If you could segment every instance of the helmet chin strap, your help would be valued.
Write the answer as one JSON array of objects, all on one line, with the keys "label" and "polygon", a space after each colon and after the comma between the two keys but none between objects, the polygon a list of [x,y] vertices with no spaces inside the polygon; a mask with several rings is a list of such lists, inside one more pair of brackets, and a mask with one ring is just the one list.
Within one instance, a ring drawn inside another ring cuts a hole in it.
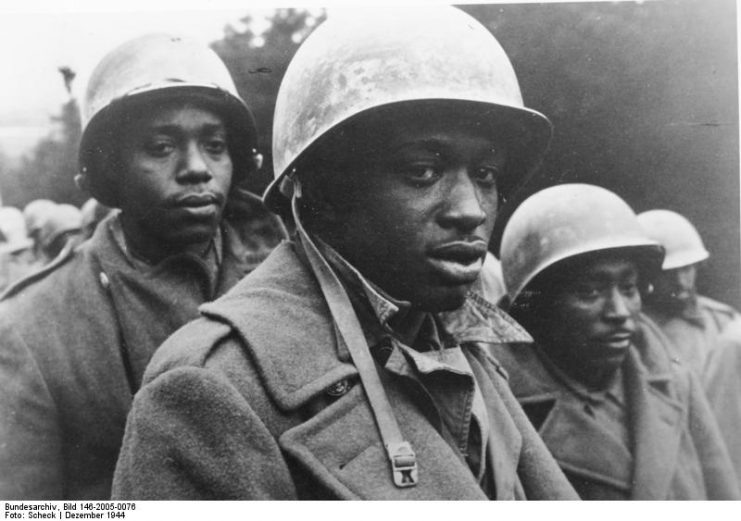
[{"label": "helmet chin strap", "polygon": [[298,234],[306,252],[311,267],[318,281],[338,333],[338,341],[344,342],[357,369],[383,443],[390,461],[393,481],[398,488],[414,487],[418,481],[418,471],[415,453],[409,442],[405,441],[385,392],[360,324],[345,289],[302,225],[299,214],[299,200],[302,196],[302,187],[299,179],[293,175],[293,195],[291,199],[291,207]]}]

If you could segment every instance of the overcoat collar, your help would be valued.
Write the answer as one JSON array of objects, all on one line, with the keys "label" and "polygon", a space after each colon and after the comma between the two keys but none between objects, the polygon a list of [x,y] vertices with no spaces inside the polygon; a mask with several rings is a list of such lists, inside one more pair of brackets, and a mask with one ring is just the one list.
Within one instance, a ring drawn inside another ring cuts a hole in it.
[{"label": "overcoat collar", "polygon": [[[244,340],[269,392],[282,410],[298,408],[336,382],[357,374],[346,347],[339,337],[329,316],[329,310],[308,267],[301,259],[296,243],[284,242],[274,250],[269,259],[246,277],[227,295],[215,302],[203,305],[200,311],[205,315],[229,324]],[[441,314],[442,319],[459,342],[479,341],[496,343],[529,341],[530,337],[519,325],[482,297],[471,294],[462,308],[454,312]],[[333,347],[325,349],[313,349],[307,357],[306,343],[318,339],[331,339]]]},{"label": "overcoat collar", "polygon": [[[670,361],[660,346],[643,344],[631,348],[623,366],[634,454],[626,454],[624,447],[610,436],[599,423],[573,400],[567,399],[564,388],[544,367],[536,358],[535,349],[519,346],[530,350],[531,356],[519,358],[521,363],[513,390],[525,409],[550,407],[550,411],[539,430],[546,444],[564,470],[587,479],[599,481],[627,492],[631,490],[634,499],[666,499],[678,456],[683,420],[687,412],[677,397],[671,374]],[[584,448],[599,446],[600,457]]]}]

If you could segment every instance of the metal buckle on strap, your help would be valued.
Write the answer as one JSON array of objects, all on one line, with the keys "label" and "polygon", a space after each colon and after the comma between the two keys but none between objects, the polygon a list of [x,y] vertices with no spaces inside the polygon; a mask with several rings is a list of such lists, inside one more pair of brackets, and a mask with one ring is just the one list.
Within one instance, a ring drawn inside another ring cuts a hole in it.
[{"label": "metal buckle on strap", "polygon": [[418,481],[418,472],[416,459],[416,455],[411,446],[407,441],[390,443],[386,446],[388,455],[391,463],[394,484],[400,488],[414,487]]}]

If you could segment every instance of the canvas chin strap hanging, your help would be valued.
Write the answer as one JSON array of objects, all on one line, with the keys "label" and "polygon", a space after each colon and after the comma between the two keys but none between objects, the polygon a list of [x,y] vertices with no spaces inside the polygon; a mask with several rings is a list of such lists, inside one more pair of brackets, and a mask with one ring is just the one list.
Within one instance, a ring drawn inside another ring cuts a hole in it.
[{"label": "canvas chin strap hanging", "polygon": [[357,370],[390,462],[394,484],[401,488],[414,487],[418,482],[418,471],[415,453],[409,442],[404,440],[380,379],[363,332],[348,296],[336,275],[302,226],[299,216],[298,200],[302,195],[300,180],[293,176],[294,190],[291,202],[292,211],[299,236],[305,248],[308,259],[328,305],[337,330],[346,344]]}]

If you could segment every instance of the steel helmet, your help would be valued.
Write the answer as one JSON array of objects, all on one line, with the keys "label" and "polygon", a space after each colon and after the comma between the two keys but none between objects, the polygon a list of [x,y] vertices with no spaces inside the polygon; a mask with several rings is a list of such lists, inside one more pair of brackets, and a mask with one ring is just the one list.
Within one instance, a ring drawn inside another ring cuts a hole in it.
[{"label": "steel helmet", "polygon": [[0,242],[0,252],[14,253],[28,248],[34,244],[32,240],[28,238],[27,233],[24,216],[20,210],[14,207],[0,207],[0,236],[2,236]]},{"label": "steel helmet", "polygon": [[105,162],[104,137],[109,136],[123,110],[131,107],[133,102],[156,100],[160,97],[180,96],[206,99],[222,109],[221,113],[230,128],[232,142],[237,145],[230,148],[235,175],[245,175],[248,168],[245,153],[256,146],[256,127],[252,113],[240,97],[225,65],[215,53],[201,42],[185,37],[166,34],[151,34],[128,41],[108,53],[94,70],[89,80],[82,109],[83,130],[78,158],[81,173],[76,180],[78,185],[87,190],[102,203],[109,206],[116,206],[116,195],[111,182],[105,179]]},{"label": "steel helmet", "polygon": [[417,101],[435,101],[472,107],[481,119],[507,128],[507,136],[511,138],[509,157],[518,181],[522,182],[541,160],[551,136],[551,124],[545,116],[524,106],[515,72],[503,49],[491,33],[475,19],[457,8],[438,5],[419,8],[396,8],[333,14],[306,39],[288,66],[277,96],[273,130],[273,148],[274,180],[264,194],[265,204],[273,210],[283,208],[290,191],[282,181],[319,139],[351,119],[376,108]]},{"label": "steel helmet", "polygon": [[539,274],[560,261],[586,253],[619,248],[630,248],[646,255],[652,266],[659,267],[663,257],[663,249],[658,243],[647,236],[640,226],[635,214],[628,204],[615,194],[603,188],[586,184],[565,184],[547,188],[527,198],[515,211],[506,225],[502,236],[501,259],[504,279],[510,302],[514,302],[528,284]]},{"label": "steel helmet", "polygon": [[664,246],[666,253],[662,266],[662,270],[670,270],[694,264],[707,259],[710,254],[706,249],[700,236],[695,227],[683,216],[673,211],[657,209],[644,212],[638,215],[638,219],[646,234],[652,239]]}]

